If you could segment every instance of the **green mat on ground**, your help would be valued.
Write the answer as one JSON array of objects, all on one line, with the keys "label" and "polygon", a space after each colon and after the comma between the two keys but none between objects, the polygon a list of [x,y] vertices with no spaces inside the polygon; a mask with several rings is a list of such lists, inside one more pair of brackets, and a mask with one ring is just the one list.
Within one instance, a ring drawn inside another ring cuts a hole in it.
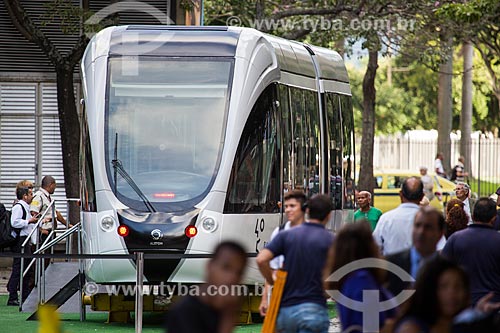
[{"label": "green mat on ground", "polygon": [[[87,313],[87,321],[79,322],[79,313],[71,314],[64,313],[60,314],[64,333],[111,332],[135,332],[134,323],[124,324],[118,323],[106,324],[107,313],[103,312],[97,313]],[[38,321],[25,321],[31,314],[19,312],[17,307],[6,306],[7,300],[7,296],[0,296],[0,327],[4,330],[10,333],[29,333],[38,331]],[[144,313],[143,322],[143,332],[151,333],[154,332],[165,332],[163,325],[164,314],[158,313]],[[240,325],[236,327],[234,333],[259,333],[261,330],[261,324],[254,324],[252,325]],[[330,317],[336,316],[334,304],[328,304]]]}]

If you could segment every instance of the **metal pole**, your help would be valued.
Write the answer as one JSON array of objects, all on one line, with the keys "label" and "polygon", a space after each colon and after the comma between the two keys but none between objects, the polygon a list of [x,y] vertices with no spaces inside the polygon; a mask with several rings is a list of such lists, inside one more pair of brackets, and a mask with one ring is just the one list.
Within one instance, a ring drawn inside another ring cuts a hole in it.
[{"label": "metal pole", "polygon": [[[42,284],[41,277],[42,269],[43,269],[41,265],[43,259],[39,258],[34,262],[36,262],[35,267],[35,285],[38,289],[37,288],[38,294],[37,292],[38,296],[39,303],[43,303],[44,302],[40,301],[42,298],[42,288],[41,290]],[[36,251],[40,250],[39,249],[41,240],[41,232],[39,231],[37,232]]]},{"label": "metal pole", "polygon": [[479,198],[481,195],[481,180],[480,182],[481,176],[481,141],[482,133],[480,133],[478,143],[479,141],[478,148],[478,179],[477,177],[478,185],[478,192]]},{"label": "metal pole", "polygon": [[35,275],[36,273],[35,280],[35,284],[38,289],[37,291],[39,303],[41,303],[42,295],[42,289],[41,274],[41,270],[40,263],[41,265],[40,259],[36,259],[36,266]]},{"label": "metal pole", "polygon": [[200,26],[204,26],[204,7],[203,0],[201,0],[200,3]]},{"label": "metal pole", "polygon": [[[21,259],[20,268],[20,287],[19,285],[20,292],[19,311],[20,312],[22,312],[22,306],[23,298],[22,300],[23,290],[23,284],[24,276],[23,278],[24,262],[24,258],[22,255]],[[24,248],[25,247],[21,246],[21,254],[24,255]],[[22,241],[20,240],[19,240],[20,242]]]},{"label": "metal pole", "polygon": [[408,154],[407,165],[407,169],[410,169],[412,167],[411,164],[411,158],[410,154],[411,150],[411,143],[409,134],[407,138],[408,142],[407,148],[408,150]]},{"label": "metal pole", "polygon": [[[80,316],[80,321],[85,321],[86,317],[86,308],[83,302],[83,292],[84,282],[82,260],[78,258],[79,264],[79,277],[80,275],[79,284],[79,294]],[[78,239],[78,254],[82,254],[81,243],[81,223],[78,229],[77,237]]]},{"label": "metal pole", "polygon": [[143,274],[144,256],[144,252],[136,252],[136,263],[137,275],[136,282],[135,305],[135,333],[142,333],[143,308],[143,297],[142,293],[143,287]]},{"label": "metal pole", "polygon": [[41,291],[39,301],[41,304],[45,303],[45,281],[45,259],[40,259],[41,261],[41,268],[40,266],[41,272],[41,283],[39,287]]}]

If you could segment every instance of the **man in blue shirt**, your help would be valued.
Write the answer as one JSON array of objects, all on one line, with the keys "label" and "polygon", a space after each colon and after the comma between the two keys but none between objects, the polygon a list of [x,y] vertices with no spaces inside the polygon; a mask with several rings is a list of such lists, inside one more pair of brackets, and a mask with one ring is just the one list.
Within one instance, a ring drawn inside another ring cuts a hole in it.
[{"label": "man in blue shirt", "polygon": [[333,235],[325,229],[325,225],[328,221],[333,208],[330,198],[325,195],[316,195],[307,202],[307,210],[309,218],[306,223],[278,234],[274,240],[263,250],[258,254],[257,263],[262,274],[270,285],[274,284],[270,262],[275,256],[285,255],[284,269],[288,272],[276,325],[277,332],[328,332],[329,321],[323,285],[323,281],[329,275],[333,256]]},{"label": "man in blue shirt", "polygon": [[[292,190],[294,191],[287,192],[284,197],[285,209],[285,213],[288,219],[288,220],[283,227],[276,227],[271,235],[270,240],[271,241],[277,236],[280,231],[288,230],[293,227],[300,225],[305,221],[305,210],[307,198],[304,192],[300,190]],[[264,289],[259,308],[261,316],[266,316],[268,305],[268,297],[270,290],[269,286],[266,282]],[[276,256],[270,263],[270,265],[273,270],[277,270],[283,267],[284,260],[284,256]]]},{"label": "man in blue shirt", "polygon": [[495,293],[491,302],[500,302],[500,233],[493,229],[492,225],[496,218],[496,204],[492,199],[486,198],[480,198],[475,205],[473,211],[473,219],[474,223],[470,225],[465,229],[455,232],[448,240],[442,252],[443,255],[463,266],[465,271],[469,274],[472,299],[472,303],[476,304],[480,298],[491,292]]}]

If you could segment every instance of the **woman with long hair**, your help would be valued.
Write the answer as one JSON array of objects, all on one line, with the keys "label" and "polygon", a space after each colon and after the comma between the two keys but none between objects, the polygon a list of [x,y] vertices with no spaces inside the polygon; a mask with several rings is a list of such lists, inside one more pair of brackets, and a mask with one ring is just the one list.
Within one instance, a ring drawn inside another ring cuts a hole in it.
[{"label": "woman with long hair", "polygon": [[[335,240],[334,247],[333,272],[359,260],[370,258],[380,258],[379,249],[373,238],[370,226],[366,221],[361,221],[356,223],[346,224],[339,232]],[[385,271],[379,268],[360,268],[351,272],[332,285],[333,289],[338,291],[348,299],[364,303],[363,294],[364,290],[378,290],[377,297],[377,301],[384,301],[392,298],[392,296],[382,285],[385,275]],[[339,316],[343,332],[363,332],[363,316],[362,312],[351,309],[340,302],[337,302]],[[386,319],[394,316],[394,310],[380,312],[379,317],[379,328],[383,326]]]},{"label": "woman with long hair", "polygon": [[468,223],[468,218],[467,214],[464,209],[464,204],[461,200],[457,199],[452,199],[447,203],[446,210],[446,230],[445,235],[447,239],[455,232],[466,228]]},{"label": "woman with long hair", "polygon": [[457,264],[442,257],[436,256],[424,265],[418,275],[415,285],[415,292],[410,300],[408,307],[404,310],[395,326],[395,333],[451,333],[453,318],[463,310],[467,308],[469,304],[470,293],[468,276]]}]

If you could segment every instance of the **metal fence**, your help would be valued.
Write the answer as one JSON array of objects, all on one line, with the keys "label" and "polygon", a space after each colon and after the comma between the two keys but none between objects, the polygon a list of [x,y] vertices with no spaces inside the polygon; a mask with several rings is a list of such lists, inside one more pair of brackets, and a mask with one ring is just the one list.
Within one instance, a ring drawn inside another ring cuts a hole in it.
[{"label": "metal fence", "polygon": [[[418,172],[419,166],[426,166],[430,170],[434,170],[434,162],[437,151],[437,138],[420,138],[407,135],[397,135],[395,136],[376,136],[374,144],[374,168],[379,170],[396,169],[409,170]],[[474,193],[480,196],[488,196],[495,192],[500,184],[500,139],[496,138],[486,137],[483,135],[472,139],[470,149],[471,153],[469,157],[471,164],[471,170],[466,170],[469,174],[467,181],[472,187]],[[460,139],[456,138],[451,138],[451,159],[449,169],[456,165],[460,152]],[[357,150],[361,148],[360,142],[357,142]]]}]

